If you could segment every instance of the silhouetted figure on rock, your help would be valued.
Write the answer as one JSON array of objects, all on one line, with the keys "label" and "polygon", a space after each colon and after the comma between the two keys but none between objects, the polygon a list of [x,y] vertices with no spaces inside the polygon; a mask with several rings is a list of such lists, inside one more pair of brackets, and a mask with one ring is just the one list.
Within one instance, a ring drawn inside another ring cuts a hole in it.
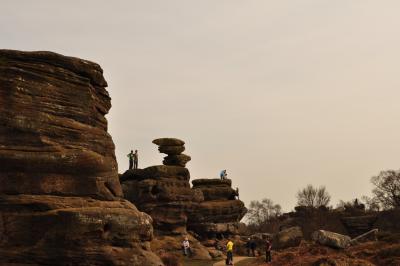
[{"label": "silhouetted figure on rock", "polygon": [[129,159],[129,169],[132,169],[133,166],[133,169],[137,169],[138,167],[138,152],[136,149],[134,154],[132,149],[131,151],[127,156]]}]

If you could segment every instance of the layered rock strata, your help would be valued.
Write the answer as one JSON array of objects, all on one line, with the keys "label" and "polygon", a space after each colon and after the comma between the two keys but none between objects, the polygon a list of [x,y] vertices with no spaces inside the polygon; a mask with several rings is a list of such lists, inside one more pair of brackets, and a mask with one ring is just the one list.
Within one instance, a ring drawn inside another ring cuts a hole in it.
[{"label": "layered rock strata", "polygon": [[221,238],[238,234],[239,223],[247,211],[242,201],[236,199],[236,191],[231,188],[231,180],[227,179],[223,180],[219,179],[198,179],[192,181],[193,185],[193,191],[201,192],[203,195],[204,201],[200,202],[197,207],[190,216],[188,223],[188,228],[198,234],[202,239],[213,238]]},{"label": "layered rock strata", "polygon": [[162,261],[149,249],[153,231],[151,217],[137,210],[134,205],[121,198],[122,190],[119,182],[113,142],[107,131],[107,123],[105,116],[111,107],[110,98],[105,88],[107,85],[99,65],[88,61],[49,52],[23,52],[0,49],[0,264],[20,265],[24,264],[35,265],[160,265]]},{"label": "layered rock strata", "polygon": [[[173,165],[161,165],[148,167],[144,169],[130,170],[126,171],[121,177],[125,198],[134,203],[140,210],[150,214],[153,219],[155,229],[159,230],[159,234],[185,234],[188,214],[192,210],[196,202],[202,201],[202,196],[195,193],[190,187],[190,173],[188,169],[182,166],[183,162],[178,162]],[[153,143],[159,145],[159,151],[168,152],[168,156],[177,156],[184,148],[184,143],[182,140],[170,138],[155,139]]]},{"label": "layered rock strata", "polygon": [[187,155],[181,153],[185,150],[184,141],[174,138],[159,138],[161,139],[157,139],[153,140],[153,143],[159,146],[158,149],[161,153],[164,153],[168,155],[164,157],[163,164],[165,165],[169,165],[185,167],[187,162],[191,161],[191,157]]}]

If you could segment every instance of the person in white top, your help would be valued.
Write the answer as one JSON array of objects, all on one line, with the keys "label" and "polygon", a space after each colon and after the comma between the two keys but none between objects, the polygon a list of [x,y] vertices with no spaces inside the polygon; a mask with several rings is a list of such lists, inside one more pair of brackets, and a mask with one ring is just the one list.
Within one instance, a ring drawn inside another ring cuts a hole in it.
[{"label": "person in white top", "polygon": [[182,243],[183,252],[185,256],[190,256],[191,254],[190,244],[188,239],[186,236]]}]

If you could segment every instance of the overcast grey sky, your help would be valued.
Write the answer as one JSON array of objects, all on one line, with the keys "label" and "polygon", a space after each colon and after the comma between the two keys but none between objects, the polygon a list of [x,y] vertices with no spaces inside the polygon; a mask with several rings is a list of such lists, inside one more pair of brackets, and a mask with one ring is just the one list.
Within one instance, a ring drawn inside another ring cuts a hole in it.
[{"label": "overcast grey sky", "polygon": [[161,137],[178,137],[186,141],[186,153],[193,158],[188,164],[193,178],[216,178],[221,169],[227,169],[228,175],[240,189],[241,198],[246,202],[267,197],[282,205],[286,212],[295,206],[297,190],[309,184],[326,185],[335,205],[339,199],[348,200],[370,193],[371,187],[369,178],[384,169],[399,168],[400,134],[400,47],[400,1],[336,0],[278,0],[274,1],[204,0],[82,1],[2,0],[0,11],[0,48],[27,50],[49,50],[98,62],[103,67],[108,84],[113,106],[108,118],[110,131],[115,143],[120,173],[128,167],[126,155],[131,148],[140,150],[139,168],[161,163],[162,159],[151,139]]}]

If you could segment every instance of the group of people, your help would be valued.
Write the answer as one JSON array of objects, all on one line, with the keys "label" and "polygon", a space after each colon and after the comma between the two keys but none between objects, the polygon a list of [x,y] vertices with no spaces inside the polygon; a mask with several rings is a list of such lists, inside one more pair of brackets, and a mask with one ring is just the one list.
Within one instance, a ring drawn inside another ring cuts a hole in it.
[{"label": "group of people", "polygon": [[138,167],[138,152],[136,149],[134,153],[132,149],[131,151],[127,156],[129,159],[129,169],[130,171],[133,167],[133,169],[137,169]]},{"label": "group of people", "polygon": [[[228,240],[226,244],[226,259],[225,264],[228,265],[233,265],[233,256],[234,244],[232,240],[233,239],[228,238]],[[257,245],[255,241],[249,238],[248,237],[248,241],[246,243],[247,255],[250,257],[251,254],[254,258],[256,255],[256,251]],[[190,246],[190,242],[186,236],[182,242],[182,251],[184,256],[188,256],[189,258],[193,254]],[[268,237],[265,241],[265,248],[266,262],[269,263],[272,261],[271,251],[272,247],[272,243]]]},{"label": "group of people", "polygon": [[[257,245],[256,241],[251,239],[252,238],[248,238],[248,242],[247,240],[246,245],[247,254],[248,256],[252,255],[254,258],[256,255],[256,251]],[[268,263],[272,261],[271,251],[272,247],[271,241],[267,238],[265,242],[265,246],[266,262]]]}]

